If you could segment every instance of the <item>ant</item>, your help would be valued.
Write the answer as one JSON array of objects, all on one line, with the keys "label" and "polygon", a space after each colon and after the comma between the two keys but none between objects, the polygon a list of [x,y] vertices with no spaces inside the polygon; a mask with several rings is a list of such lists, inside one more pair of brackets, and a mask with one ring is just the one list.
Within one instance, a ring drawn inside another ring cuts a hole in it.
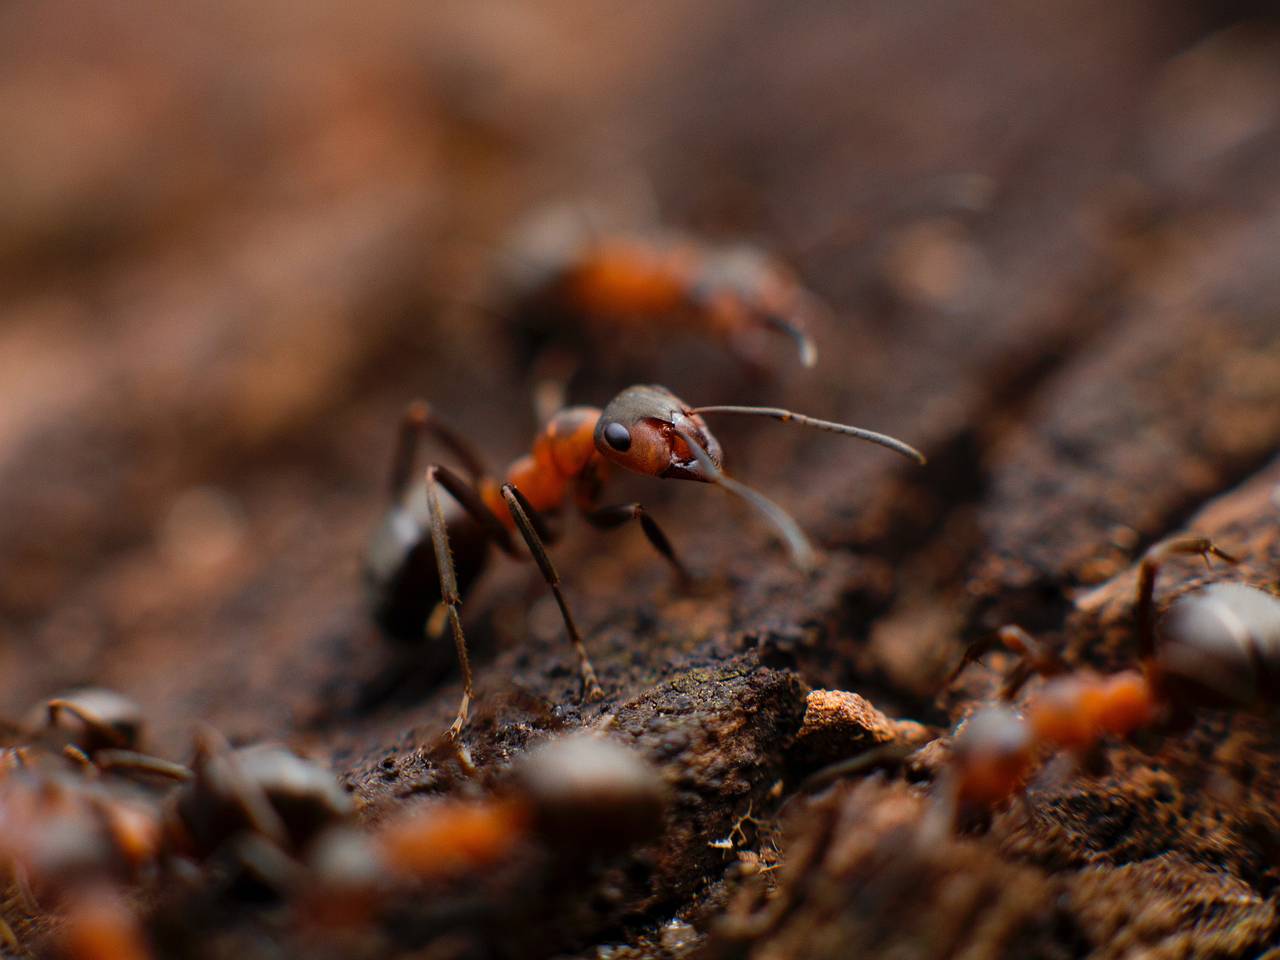
[{"label": "ant", "polygon": [[[1175,729],[1189,721],[1197,708],[1256,709],[1273,703],[1280,694],[1280,598],[1260,588],[1237,582],[1217,582],[1178,596],[1157,623],[1154,590],[1159,567],[1171,556],[1193,554],[1238,563],[1205,537],[1185,535],[1156,544],[1145,553],[1139,568],[1135,606],[1141,668],[1102,676],[1088,670],[1068,672],[1064,664],[1018,627],[1006,626],[997,637],[1021,656],[1022,662],[1000,692],[1003,704],[978,711],[965,723],[956,739],[951,789],[959,810],[988,809],[1019,791],[1040,754],[1066,749],[1083,755],[1107,737],[1126,739],[1146,728]],[[1035,671],[1049,677],[1044,687],[1029,701],[1021,716],[1007,705]],[[982,641],[966,653],[953,678],[991,645]]]},{"label": "ant", "polygon": [[[75,941],[79,946],[64,953],[75,960],[90,960],[102,956],[134,956],[130,954],[94,953],[92,930],[98,929],[97,921],[82,912],[88,898],[120,888],[127,883],[157,876],[163,853],[163,830],[159,811],[149,798],[117,781],[93,780],[71,775],[65,770],[50,770],[23,762],[0,771],[0,866],[24,916],[38,917],[47,910],[62,912],[67,927],[79,929],[88,939]],[[0,937],[16,954],[22,948],[14,931],[0,916]],[[133,913],[126,908],[114,915],[123,928],[135,928]]]},{"label": "ant", "polygon": [[[604,695],[544,544],[553,540],[542,513],[557,510],[571,497],[590,525],[605,530],[638,521],[649,542],[683,580],[689,576],[664,533],[639,503],[597,507],[610,464],[653,478],[713,482],[747,501],[779,530],[798,566],[810,570],[816,561],[813,549],[795,521],[778,505],[723,472],[721,446],[702,420],[705,413],[762,416],[833,432],[880,444],[923,464],[926,458],[907,444],[885,435],[776,408],[737,406],[692,407],[662,386],[643,385],[626,388],[603,408],[572,405],[553,415],[535,438],[531,453],[512,462],[502,483],[493,477],[466,439],[440,422],[423,402],[411,403],[403,419],[391,472],[391,504],[368,549],[365,569],[378,622],[393,639],[419,639],[433,610],[442,606],[452,631],[465,689],[448,737],[455,740],[465,724],[474,689],[459,609],[462,594],[483,571],[489,542],[513,558],[520,558],[511,533],[518,530],[556,599],[577,659],[586,697],[596,701]],[[459,457],[470,480],[435,462],[426,469],[423,482],[411,485],[419,440],[428,431]],[[453,497],[444,508],[440,501],[440,487]]]},{"label": "ant", "polygon": [[715,246],[678,233],[601,233],[585,218],[557,209],[536,219],[513,240],[496,284],[505,291],[503,314],[511,316],[536,339],[563,338],[569,320],[576,331],[590,334],[593,329],[653,328],[655,324],[703,329],[722,340],[753,369],[762,366],[753,348],[756,334],[772,330],[793,339],[802,365],[809,369],[817,363],[817,350],[808,328],[826,311],[788,267],[758,249],[744,244]]},{"label": "ant", "polygon": [[366,913],[378,894],[402,882],[441,882],[455,880],[480,869],[515,860],[521,847],[539,847],[559,861],[581,866],[608,858],[660,836],[670,807],[670,789],[661,775],[639,752],[614,740],[579,731],[538,744],[515,764],[512,777],[495,796],[442,802],[397,813],[370,831],[349,826],[331,830],[318,842],[309,859],[312,896],[326,914],[339,902],[357,918]]}]

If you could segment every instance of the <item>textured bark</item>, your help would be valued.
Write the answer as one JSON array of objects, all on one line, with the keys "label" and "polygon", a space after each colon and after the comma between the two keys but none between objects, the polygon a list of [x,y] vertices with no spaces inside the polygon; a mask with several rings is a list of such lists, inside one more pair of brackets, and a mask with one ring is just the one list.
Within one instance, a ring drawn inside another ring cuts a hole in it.
[{"label": "textured bark", "polygon": [[[389,1],[364,12],[324,11],[306,28],[283,6],[229,5],[183,25],[158,5],[92,13],[63,2],[0,11],[0,379],[0,711],[16,719],[42,698],[80,682],[114,687],[142,703],[152,749],[182,759],[201,720],[240,742],[281,739],[331,764],[372,825],[418,804],[510,790],[512,763],[548,736],[589,727],[651,760],[673,795],[664,838],[601,862],[534,840],[509,862],[436,889],[400,891],[379,925],[319,941],[291,910],[183,888],[146,915],[167,956],[1003,957],[1258,956],[1277,938],[1279,735],[1267,717],[1202,712],[1188,731],[1105,748],[1087,770],[1050,759],[1021,799],[961,835],[944,827],[935,793],[955,723],[994,694],[1010,658],[992,653],[941,696],[939,683],[971,642],[1016,621],[1083,666],[1132,666],[1134,564],[1151,542],[1184,530],[1209,535],[1245,561],[1237,568],[1173,561],[1159,579],[1160,602],[1209,581],[1238,578],[1274,592],[1280,567],[1280,192],[1280,40],[1246,5],[1005,1],[992,4],[633,6],[609,11],[581,2],[502,9]],[[755,374],[695,330],[670,338],[597,331],[571,380],[572,401],[601,405],[633,379],[664,384],[692,403],[774,403],[900,435],[930,455],[920,470],[881,450],[769,422],[714,421],[730,470],[791,510],[823,551],[814,573],[795,571],[757,517],[706,486],[615,478],[607,502],[643,501],[698,576],[680,587],[635,528],[603,534],[571,521],[553,554],[607,696],[585,704],[562,625],[535,569],[498,556],[462,608],[480,695],[462,740],[476,773],[442,739],[461,693],[449,640],[399,648],[376,635],[359,578],[360,552],[382,509],[395,426],[406,401],[422,395],[500,466],[527,451],[533,431],[531,357],[494,304],[493,258],[516,222],[551,199],[589,206],[632,228],[687,228],[709,242],[749,239],[781,254],[829,306],[816,369],[802,372],[784,343],[775,371]],[[890,741],[930,745],[824,787],[797,789],[820,768]],[[30,945],[48,933],[11,889],[0,910]]]}]

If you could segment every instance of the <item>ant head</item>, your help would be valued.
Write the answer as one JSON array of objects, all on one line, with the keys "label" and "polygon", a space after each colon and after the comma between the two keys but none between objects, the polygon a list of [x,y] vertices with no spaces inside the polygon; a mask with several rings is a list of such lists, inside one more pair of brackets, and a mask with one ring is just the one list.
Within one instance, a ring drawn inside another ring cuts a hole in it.
[{"label": "ant head", "polygon": [[693,451],[680,435],[676,427],[691,434],[718,468],[722,463],[721,448],[701,417],[694,413],[691,407],[668,390],[655,384],[627,388],[605,407],[596,425],[594,437],[595,447],[606,459],[634,472],[659,478],[678,478],[710,482],[714,480],[699,462]]}]

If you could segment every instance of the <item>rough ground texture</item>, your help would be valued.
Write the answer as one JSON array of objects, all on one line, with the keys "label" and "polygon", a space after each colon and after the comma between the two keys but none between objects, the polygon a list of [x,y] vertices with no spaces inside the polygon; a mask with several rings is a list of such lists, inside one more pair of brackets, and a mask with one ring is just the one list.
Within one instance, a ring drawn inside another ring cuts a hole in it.
[{"label": "rough ground texture", "polygon": [[[1268,717],[1203,713],[1189,732],[1108,748],[1087,771],[1052,761],[1018,801],[962,836],[939,826],[930,785],[945,763],[945,738],[912,764],[797,793],[817,767],[895,735],[941,734],[993,692],[1007,663],[995,654],[941,698],[938,683],[968,643],[1012,619],[1097,669],[1132,663],[1134,561],[1151,542],[1184,529],[1211,535],[1245,562],[1210,572],[1178,560],[1161,576],[1160,596],[1226,577],[1276,590],[1280,556],[1280,29],[1253,3],[742,4],[406,4],[388,0],[299,22],[286,5],[216,4],[177,18],[165,3],[99,9],[53,0],[0,10],[0,710],[16,718],[43,697],[80,682],[116,687],[143,704],[156,752],[183,759],[198,720],[240,742],[281,739],[331,764],[372,822],[441,796],[484,797],[531,743],[585,725],[634,746],[658,767],[674,798],[663,841],[578,870],[550,849],[396,905],[379,928],[318,937],[280,905],[202,900],[156,916],[151,933],[166,955],[520,957],[1254,957],[1280,939],[1280,736]],[[462,739],[479,772],[470,776],[441,739],[461,691],[448,645],[408,651],[382,641],[368,620],[357,569],[364,541],[381,511],[394,426],[407,399],[425,396],[499,463],[527,450],[533,424],[529,362],[505,317],[489,309],[494,255],[519,219],[551,200],[593,206],[632,228],[658,224],[777,250],[830,307],[815,371],[802,374],[788,352],[761,378],[696,334],[615,339],[581,361],[571,399],[598,404],[635,379],[664,383],[690,401],[774,403],[899,434],[931,455],[920,471],[877,449],[767,423],[716,426],[731,468],[788,507],[825,551],[815,573],[795,572],[761,524],[710,488],[620,479],[615,502],[645,501],[700,577],[679,588],[633,528],[603,535],[574,525],[554,553],[607,697],[582,704],[571,652],[534,569],[499,559],[463,606],[481,697]]]}]

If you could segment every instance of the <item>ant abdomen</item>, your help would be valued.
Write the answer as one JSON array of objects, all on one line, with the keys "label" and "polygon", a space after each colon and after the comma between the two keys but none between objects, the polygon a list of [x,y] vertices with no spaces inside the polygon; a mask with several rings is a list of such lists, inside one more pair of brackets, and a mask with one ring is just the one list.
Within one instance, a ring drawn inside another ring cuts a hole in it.
[{"label": "ant abdomen", "polygon": [[[370,604],[376,623],[387,636],[399,642],[417,643],[422,641],[427,621],[441,600],[437,567],[431,537],[425,489],[423,483],[415,483],[401,500],[388,510],[375,530],[365,556],[364,576]],[[464,593],[483,571],[489,547],[478,524],[449,498],[444,505],[450,530],[458,532],[450,539],[459,589]]]},{"label": "ant abdomen", "polygon": [[1163,683],[1181,693],[1180,699],[1192,699],[1206,706],[1256,707],[1280,699],[1280,598],[1256,587],[1237,582],[1219,582],[1184,595],[1175,600],[1159,624],[1156,657]]}]

